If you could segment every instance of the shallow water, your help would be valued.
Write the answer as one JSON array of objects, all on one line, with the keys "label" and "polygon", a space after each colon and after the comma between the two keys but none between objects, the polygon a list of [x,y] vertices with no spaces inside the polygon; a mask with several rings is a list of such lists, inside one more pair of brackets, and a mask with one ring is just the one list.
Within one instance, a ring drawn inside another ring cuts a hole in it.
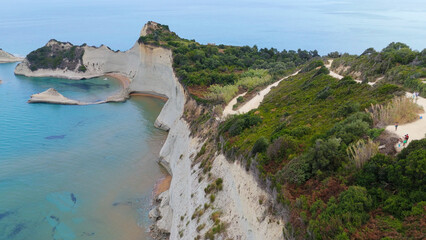
[{"label": "shallow water", "polygon": [[153,185],[164,173],[156,161],[160,148],[166,137],[166,133],[155,128],[153,124],[164,103],[160,100],[146,97],[135,97],[124,103],[113,103],[84,106],[72,106],[45,104],[27,104],[29,96],[53,87],[67,97],[84,101],[94,101],[102,99],[120,90],[120,83],[114,80],[101,78],[82,81],[42,78],[30,78],[14,76],[13,71],[16,64],[0,64],[0,78],[3,82],[0,87],[0,239],[101,239],[105,240],[130,239],[147,239],[146,227],[149,223],[147,216]]}]

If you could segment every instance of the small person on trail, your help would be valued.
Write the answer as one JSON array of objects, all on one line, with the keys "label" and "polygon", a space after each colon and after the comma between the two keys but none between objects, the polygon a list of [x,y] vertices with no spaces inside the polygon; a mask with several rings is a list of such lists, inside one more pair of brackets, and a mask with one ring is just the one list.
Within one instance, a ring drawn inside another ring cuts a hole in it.
[{"label": "small person on trail", "polygon": [[395,132],[397,130],[398,126],[398,122],[396,122],[395,125]]},{"label": "small person on trail", "polygon": [[409,136],[407,133],[404,137],[403,146],[405,146],[408,141],[409,137]]}]

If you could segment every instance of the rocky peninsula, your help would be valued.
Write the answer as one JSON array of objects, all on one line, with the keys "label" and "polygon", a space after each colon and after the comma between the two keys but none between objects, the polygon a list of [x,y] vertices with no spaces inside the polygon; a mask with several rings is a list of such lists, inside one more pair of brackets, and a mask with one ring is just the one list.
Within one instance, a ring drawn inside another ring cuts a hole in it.
[{"label": "rocky peninsula", "polygon": [[[109,100],[123,101],[133,94],[153,94],[167,101],[155,122],[156,126],[169,132],[159,155],[159,161],[169,172],[172,177],[169,189],[154,198],[155,207],[148,214],[155,222],[150,229],[154,239],[350,239],[417,238],[424,235],[421,226],[426,213],[424,206],[424,160],[426,155],[423,110],[426,89],[424,84],[426,51],[413,50],[403,43],[392,43],[380,51],[369,49],[359,56],[335,52],[321,57],[317,51],[291,51],[244,46],[244,47],[209,44],[205,45],[180,37],[166,26],[150,21],[142,29],[139,39],[129,51],[113,51],[107,47],[75,46],[69,43],[52,40],[45,46],[29,54],[25,60],[15,68],[15,73],[28,76],[46,76],[79,79],[109,75],[123,80],[123,92]],[[400,152],[394,149],[399,137],[409,133],[409,145],[407,135]],[[62,99],[59,95],[50,93],[45,97]],[[405,171],[417,168],[421,171]],[[406,91],[412,92],[407,99]]]},{"label": "rocky peninsula", "polygon": [[[172,50],[139,41],[129,50],[124,52],[112,50],[105,46],[93,47],[85,45],[77,46],[67,43],[51,40],[44,47],[29,54],[25,60],[16,67],[15,74],[36,77],[56,77],[72,79],[81,79],[102,76],[108,74],[121,75],[131,81],[123,92],[123,100],[133,93],[152,94],[166,98],[167,101],[155,122],[156,127],[169,131],[167,139],[160,152],[159,162],[172,174],[170,189],[162,193],[156,200],[158,205],[150,212],[150,216],[155,222],[151,229],[156,239],[192,239],[211,234],[219,236],[224,239],[282,239],[285,221],[282,217],[270,213],[274,201],[273,196],[260,186],[255,176],[249,173],[239,163],[231,163],[217,150],[211,157],[215,159],[208,175],[205,171],[203,164],[197,159],[203,149],[208,131],[217,128],[218,122],[212,122],[202,131],[195,133],[191,129],[195,118],[201,117],[204,112],[203,106],[199,105],[190,97],[188,92],[179,81],[174,72]],[[33,101],[44,97],[60,99],[65,102],[72,103],[53,90],[33,96]],[[148,22],[141,31],[141,37],[145,37],[159,29],[160,25],[154,22]],[[213,197],[205,192],[213,181],[222,187]]]}]

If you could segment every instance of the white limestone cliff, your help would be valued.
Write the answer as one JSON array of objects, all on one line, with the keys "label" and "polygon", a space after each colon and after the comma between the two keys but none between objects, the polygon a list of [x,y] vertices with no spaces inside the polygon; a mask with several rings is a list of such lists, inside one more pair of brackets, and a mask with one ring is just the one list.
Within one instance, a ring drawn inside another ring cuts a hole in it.
[{"label": "white limestone cliff", "polygon": [[[82,62],[87,68],[86,72],[66,69],[42,69],[35,71],[30,70],[28,60],[24,61],[16,67],[15,73],[27,76],[39,77],[44,76],[78,79],[100,76],[110,73],[122,74],[131,80],[127,90],[128,94],[136,92],[160,95],[168,99],[154,125],[170,132],[160,152],[159,162],[172,174],[171,188],[159,197],[160,205],[151,211],[150,216],[156,220],[155,229],[171,239],[194,239],[199,235],[203,235],[213,224],[209,217],[212,211],[222,210],[229,224],[226,236],[232,239],[283,239],[282,231],[284,223],[280,218],[270,217],[265,217],[268,205],[259,206],[259,198],[264,197],[269,203],[273,200],[258,184],[254,177],[242,168],[234,164],[228,164],[223,155],[218,155],[211,173],[224,180],[224,191],[219,193],[214,205],[214,209],[210,208],[201,219],[190,219],[194,212],[198,207],[211,202],[205,195],[204,190],[208,183],[208,178],[201,178],[202,171],[197,164],[193,166],[194,157],[202,146],[202,141],[190,136],[189,125],[183,118],[185,103],[188,99],[183,87],[175,76],[172,65],[172,52],[168,49],[136,43],[130,50],[124,52],[111,50],[105,46],[95,47],[83,46],[85,52],[82,58]],[[197,227],[201,224],[207,225],[203,230],[198,231]],[[147,34],[147,25],[140,34]]]}]

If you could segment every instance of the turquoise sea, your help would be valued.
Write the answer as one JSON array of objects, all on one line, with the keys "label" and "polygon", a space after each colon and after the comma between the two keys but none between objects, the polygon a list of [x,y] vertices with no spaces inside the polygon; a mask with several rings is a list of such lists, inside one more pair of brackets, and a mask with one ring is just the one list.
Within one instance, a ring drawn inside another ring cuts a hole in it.
[{"label": "turquoise sea", "polygon": [[103,99],[121,89],[119,82],[113,79],[101,78],[79,81],[48,78],[30,78],[13,75],[15,63],[11,64],[0,64],[0,79],[4,80],[0,87],[0,239],[4,240],[95,239],[111,240],[124,239],[147,239],[146,228],[149,224],[147,214],[154,184],[164,173],[156,161],[160,148],[166,137],[166,132],[154,128],[153,124],[164,103],[160,100],[146,97],[132,97],[128,102],[83,106],[72,106],[45,104],[27,104],[30,95],[53,87],[67,97],[84,101],[94,101]]},{"label": "turquoise sea", "polygon": [[[80,81],[45,78],[29,78],[13,75],[15,64],[0,64],[0,79],[4,81],[0,86],[0,240],[98,239],[103,240],[119,240],[148,239],[145,228],[148,224],[147,214],[153,185],[165,173],[155,161],[167,133],[154,128],[153,124],[164,103],[157,99],[135,96],[126,102],[84,106],[67,106],[44,104],[30,104],[26,102],[31,95],[53,87],[67,97],[83,101],[95,101],[103,99],[119,90],[121,86],[115,80],[102,78]],[[171,29],[183,37],[205,43],[274,47],[280,50],[317,49],[322,55],[332,51],[359,53],[371,46],[379,50],[394,41],[401,41],[418,50],[424,47],[426,36],[426,5],[424,0],[299,0],[219,0],[215,1],[195,0],[174,1],[122,0],[14,0],[0,2],[0,49],[23,56],[47,43],[51,39],[98,46],[104,44],[115,50],[127,50],[135,43],[144,24],[150,20],[169,25]]]}]

